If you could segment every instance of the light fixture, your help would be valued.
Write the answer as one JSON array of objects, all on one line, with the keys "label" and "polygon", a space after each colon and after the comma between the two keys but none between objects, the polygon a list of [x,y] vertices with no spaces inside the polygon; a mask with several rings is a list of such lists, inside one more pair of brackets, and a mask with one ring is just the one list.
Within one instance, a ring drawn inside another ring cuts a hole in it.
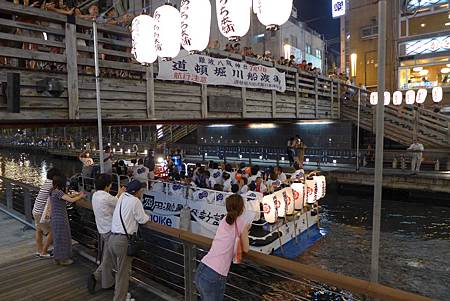
[{"label": "light fixture", "polygon": [[425,89],[419,89],[416,95],[416,103],[421,104],[425,102],[427,95],[427,90]]},{"label": "light fixture", "polygon": [[274,128],[277,126],[273,123],[254,123],[249,125],[249,128],[256,129],[267,129]]},{"label": "light fixture", "polygon": [[285,157],[281,157],[281,160],[284,161],[285,161]]},{"label": "light fixture", "polygon": [[204,156],[207,157],[208,155],[208,153],[204,153]]},{"label": "light fixture", "polygon": [[443,91],[442,87],[434,87],[432,90],[432,94],[433,102],[437,103],[442,101],[443,97]]},{"label": "light fixture", "polygon": [[150,64],[156,61],[157,57],[154,40],[154,19],[147,15],[141,15],[134,18],[132,22],[131,30],[132,36],[132,54],[137,61],[142,64]]},{"label": "light fixture", "polygon": [[425,22],[424,24],[423,22],[420,26],[423,28],[426,26]]},{"label": "light fixture", "polygon": [[409,105],[410,105],[414,104],[415,100],[415,91],[413,90],[409,90],[406,92],[405,99],[405,103]]},{"label": "light fixture", "polygon": [[287,60],[290,56],[291,50],[291,46],[289,44],[285,44],[283,48],[284,48],[284,56]]},{"label": "light fixture", "polygon": [[424,76],[428,75],[429,71],[430,70],[425,69],[423,71],[422,69],[419,73],[420,76]]},{"label": "light fixture", "polygon": [[144,150],[144,155],[147,155],[148,154],[148,150],[146,150],[148,149]]},{"label": "light fixture", "polygon": [[229,0],[225,1],[221,0],[216,0],[216,9],[218,25],[220,32],[227,38],[231,41],[239,41],[248,31],[250,27],[251,7],[252,0]]},{"label": "light fixture", "polygon": [[441,73],[445,74],[450,73],[450,68],[446,67],[441,69]]},{"label": "light fixture", "polygon": [[308,162],[311,160],[308,158],[306,158],[305,161]]},{"label": "light fixture", "polygon": [[157,160],[158,163],[163,163],[164,160],[163,157],[158,157]]},{"label": "light fixture", "polygon": [[193,1],[189,0],[182,0],[180,5],[181,23],[181,44],[184,49],[192,53],[203,51],[208,45],[210,36],[211,10],[211,5],[209,0],[197,0]]},{"label": "light fixture", "polygon": [[276,0],[278,1],[270,0],[256,0],[256,13],[259,20],[263,25],[265,25],[267,30],[274,31],[279,30],[280,26],[287,22],[292,12],[293,0]]},{"label": "light fixture", "polygon": [[242,159],[242,154],[239,154],[239,159]]},{"label": "light fixture", "polygon": [[332,164],[336,164],[337,162],[338,161],[334,159],[332,162],[334,163]]},{"label": "light fixture", "polygon": [[[230,124],[212,124],[214,125],[210,125],[206,127],[213,128],[222,128],[231,127],[234,125]],[[202,137],[201,139],[203,139]]]},{"label": "light fixture", "polygon": [[423,67],[419,66],[418,67],[414,67],[413,70],[415,72],[419,72],[423,70]]},{"label": "light fixture", "polygon": [[351,61],[351,75],[352,77],[356,77],[357,60],[357,55],[356,53],[352,53],[350,57]]},{"label": "light fixture", "polygon": [[447,26],[450,26],[450,22],[447,22],[443,25]]},{"label": "light fixture", "polygon": [[397,91],[393,93],[393,104],[398,106],[402,104],[402,93],[401,91]]},{"label": "light fixture", "polygon": [[263,156],[260,155],[259,158],[261,161],[263,158]]},{"label": "light fixture", "polygon": [[450,64],[446,64],[446,67],[450,67]]},{"label": "light fixture", "polygon": [[154,17],[155,24],[154,27],[154,34],[156,53],[162,60],[167,61],[177,56],[180,50],[181,34],[181,19],[180,12],[174,7],[170,5],[166,4],[166,5],[161,6],[155,10]]}]

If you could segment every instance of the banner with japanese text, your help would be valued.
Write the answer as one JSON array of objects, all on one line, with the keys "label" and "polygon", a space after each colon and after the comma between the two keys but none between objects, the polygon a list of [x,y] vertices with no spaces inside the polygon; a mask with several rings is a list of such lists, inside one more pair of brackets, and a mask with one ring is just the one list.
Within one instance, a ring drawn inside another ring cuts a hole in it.
[{"label": "banner with japanese text", "polygon": [[185,57],[176,58],[171,61],[159,61],[159,66],[158,79],[163,80],[186,81],[210,85],[219,85],[271,90],[282,92],[286,91],[286,85],[285,74],[280,72],[276,69],[260,65],[253,65],[228,59],[222,59],[201,55],[188,55]]}]

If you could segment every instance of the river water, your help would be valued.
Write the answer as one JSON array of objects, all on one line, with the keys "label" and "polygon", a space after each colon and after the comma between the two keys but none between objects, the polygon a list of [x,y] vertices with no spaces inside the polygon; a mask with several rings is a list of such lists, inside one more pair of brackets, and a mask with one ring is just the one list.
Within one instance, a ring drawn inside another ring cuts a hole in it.
[{"label": "river water", "polygon": [[[381,231],[380,266],[380,282],[389,286],[420,294],[441,300],[450,300],[450,208],[419,203],[400,202],[393,200],[383,200]],[[368,279],[370,272],[371,221],[372,203],[371,194],[363,195],[359,192],[354,195],[340,195],[336,192],[329,191],[328,196],[321,203],[321,227],[328,234],[296,260],[304,264],[314,265],[327,270],[363,279]],[[45,180],[46,170],[52,166],[58,167],[69,176],[81,170],[81,164],[75,160],[62,159],[41,155],[0,150],[0,175],[30,184],[38,186]]]}]

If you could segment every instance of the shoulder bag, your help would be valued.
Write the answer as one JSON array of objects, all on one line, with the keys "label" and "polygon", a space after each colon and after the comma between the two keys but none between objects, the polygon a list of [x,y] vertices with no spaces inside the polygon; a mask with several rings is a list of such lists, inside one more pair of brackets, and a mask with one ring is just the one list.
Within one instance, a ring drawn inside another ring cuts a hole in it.
[{"label": "shoulder bag", "polygon": [[237,223],[237,219],[235,222],[235,232],[236,234],[234,246],[234,250],[233,263],[236,264],[240,264],[242,261],[242,244],[240,236],[238,230]]},{"label": "shoulder bag", "polygon": [[127,251],[127,255],[133,257],[137,256],[140,251],[144,249],[144,241],[140,234],[139,227],[136,233],[129,235],[126,228],[124,223],[123,220],[121,212],[122,205],[123,199],[120,204],[119,213],[121,222],[124,230],[127,237],[128,243]]}]

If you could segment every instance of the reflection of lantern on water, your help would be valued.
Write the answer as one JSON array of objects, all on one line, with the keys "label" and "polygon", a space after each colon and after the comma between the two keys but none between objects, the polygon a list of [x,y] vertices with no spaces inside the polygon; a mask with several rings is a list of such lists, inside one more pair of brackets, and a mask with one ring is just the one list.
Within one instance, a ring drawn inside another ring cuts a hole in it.
[{"label": "reflection of lantern on water", "polygon": [[305,182],[306,198],[306,203],[311,204],[315,203],[316,199],[316,182],[313,178],[312,180],[307,179]]},{"label": "reflection of lantern on water", "polygon": [[293,192],[294,200],[295,205],[294,203],[295,210],[300,210],[303,208],[305,199],[305,185],[302,183],[293,183],[291,186]]},{"label": "reflection of lantern on water", "polygon": [[262,201],[263,207],[264,216],[265,220],[269,223],[274,223],[277,219],[277,212],[275,206],[274,197],[273,197],[270,195],[266,196],[265,196]]},{"label": "reflection of lantern on water", "polygon": [[287,215],[291,215],[293,214],[295,210],[295,206],[293,192],[291,188],[287,188],[283,190],[282,195],[286,205],[286,211]]}]

